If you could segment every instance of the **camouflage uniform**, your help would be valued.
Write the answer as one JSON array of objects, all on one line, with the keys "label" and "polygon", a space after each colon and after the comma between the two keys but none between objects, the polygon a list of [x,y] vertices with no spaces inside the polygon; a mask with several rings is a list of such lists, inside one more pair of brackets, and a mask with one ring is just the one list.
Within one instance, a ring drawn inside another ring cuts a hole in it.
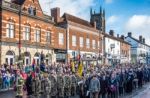
[{"label": "camouflage uniform", "polygon": [[64,77],[62,75],[58,75],[57,78],[57,85],[58,93],[58,97],[64,97]]},{"label": "camouflage uniform", "polygon": [[37,97],[41,96],[40,95],[41,89],[41,82],[38,78],[37,76],[36,78],[32,80],[32,87],[33,95]]},{"label": "camouflage uniform", "polygon": [[16,87],[16,96],[18,97],[22,97],[23,95],[23,89],[24,81],[22,77],[21,76],[17,76]]},{"label": "camouflage uniform", "polygon": [[50,75],[49,78],[51,82],[51,91],[50,95],[53,97],[56,97],[57,95],[57,80],[55,75]]},{"label": "camouflage uniform", "polygon": [[37,97],[35,98],[38,98],[40,96],[41,90],[41,80],[40,82],[39,77],[37,77],[36,80],[36,95]]},{"label": "camouflage uniform", "polygon": [[73,76],[72,74],[71,79],[72,83],[71,84],[71,95],[74,96],[76,95],[76,92],[77,80],[74,74]]},{"label": "camouflage uniform", "polygon": [[0,76],[0,91],[2,88],[2,80],[3,82],[2,78],[1,73]]},{"label": "camouflage uniform", "polygon": [[45,93],[44,92],[44,78],[42,78],[41,81],[41,94]]},{"label": "camouflage uniform", "polygon": [[46,95],[46,98],[50,98],[51,86],[51,80],[50,82],[49,78],[45,78],[44,81],[44,95]]},{"label": "camouflage uniform", "polygon": [[36,81],[34,77],[32,80],[32,87],[33,95],[37,94],[36,93]]},{"label": "camouflage uniform", "polygon": [[64,78],[65,82],[64,89],[64,93],[65,97],[70,97],[71,95],[71,79],[69,75],[65,75]]}]

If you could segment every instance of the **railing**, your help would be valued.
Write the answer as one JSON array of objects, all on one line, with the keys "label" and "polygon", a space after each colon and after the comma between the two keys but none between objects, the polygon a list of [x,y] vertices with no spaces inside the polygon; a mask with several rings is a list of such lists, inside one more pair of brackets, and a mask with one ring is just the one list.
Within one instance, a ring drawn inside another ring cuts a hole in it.
[{"label": "railing", "polygon": [[6,2],[8,1],[3,0],[1,6],[3,7],[1,8],[6,8],[14,10],[19,11],[19,10],[21,6],[11,2]]}]

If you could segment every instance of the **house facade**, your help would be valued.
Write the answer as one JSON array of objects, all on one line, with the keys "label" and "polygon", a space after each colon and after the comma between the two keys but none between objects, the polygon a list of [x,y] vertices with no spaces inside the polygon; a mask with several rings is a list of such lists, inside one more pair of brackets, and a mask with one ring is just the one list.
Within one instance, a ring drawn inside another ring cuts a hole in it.
[{"label": "house facade", "polygon": [[150,46],[149,45],[145,43],[145,38],[143,38],[140,34],[139,39],[137,39],[133,37],[131,32],[129,32],[127,37],[125,38],[125,42],[126,41],[131,44],[131,59],[132,63],[139,63],[150,64]]},{"label": "house facade", "polygon": [[[66,62],[70,62],[72,60],[76,60],[80,58],[88,65],[91,63],[93,64],[95,62],[96,65],[97,58],[102,54],[102,47],[100,46],[103,46],[102,40],[103,36],[101,32],[100,31],[96,29],[96,24],[93,23],[93,24],[87,21],[72,15],[68,14],[69,13],[64,13],[64,14],[61,18],[60,15],[60,9],[58,8],[53,8],[51,11],[52,14],[51,14],[54,18],[54,19],[57,23],[57,25],[66,29],[67,30],[66,34],[67,52],[67,57]],[[102,64],[102,60],[98,63]]]},{"label": "house facade", "polygon": [[[55,49],[60,49],[64,50],[66,49],[65,36],[66,30],[62,28],[54,26],[55,24],[52,17],[44,14],[41,8],[38,0],[22,0],[21,4],[16,0],[2,0],[0,4],[1,9],[0,11],[1,17],[0,21],[1,25],[0,30],[1,37],[0,38],[0,64],[7,64],[11,65],[18,61],[19,54],[20,55],[22,56],[22,61],[24,65],[28,65],[32,64],[32,60],[35,59],[36,64],[40,64],[41,55],[41,53],[44,59],[45,57],[45,63],[47,63],[47,64],[56,62],[56,56]],[[63,44],[59,45],[59,32],[63,38],[61,41],[63,40]]]}]

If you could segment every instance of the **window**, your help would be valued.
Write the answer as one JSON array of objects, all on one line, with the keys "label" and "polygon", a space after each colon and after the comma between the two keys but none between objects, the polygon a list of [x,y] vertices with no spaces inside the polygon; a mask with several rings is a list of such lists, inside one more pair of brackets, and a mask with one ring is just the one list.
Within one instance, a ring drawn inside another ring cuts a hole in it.
[{"label": "window", "polygon": [[63,45],[64,43],[64,38],[63,33],[59,33],[59,45]]},{"label": "window", "polygon": [[25,40],[29,40],[30,38],[30,28],[31,27],[27,26],[24,28],[23,39]]},{"label": "window", "polygon": [[72,46],[76,46],[76,36],[74,34],[72,37]]},{"label": "window", "polygon": [[83,47],[84,42],[83,41],[83,37],[80,37],[80,47]]},{"label": "window", "polygon": [[28,13],[31,15],[36,15],[36,8],[33,8],[31,5],[28,9]]},{"label": "window", "polygon": [[51,34],[49,30],[47,33],[46,31],[46,41],[47,43],[51,43]]},{"label": "window", "polygon": [[36,29],[35,32],[35,40],[36,42],[40,42],[40,32],[41,34],[40,29]]},{"label": "window", "polygon": [[14,32],[15,28],[14,27],[14,23],[8,23],[6,26],[6,37],[10,38],[14,38]]},{"label": "window", "polygon": [[92,40],[92,45],[94,50],[96,47],[96,45],[95,40]]},{"label": "window", "polygon": [[86,40],[86,47],[89,48],[90,48],[90,41],[88,37]]}]

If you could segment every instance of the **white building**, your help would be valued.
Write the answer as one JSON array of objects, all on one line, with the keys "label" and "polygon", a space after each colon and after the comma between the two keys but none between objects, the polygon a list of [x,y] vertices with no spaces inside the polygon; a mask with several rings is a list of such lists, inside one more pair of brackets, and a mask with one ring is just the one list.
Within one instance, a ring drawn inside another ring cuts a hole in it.
[{"label": "white building", "polygon": [[126,41],[131,44],[131,59],[132,63],[146,63],[150,64],[150,56],[149,58],[150,54],[150,46],[145,43],[145,38],[144,38],[141,36],[139,36],[139,39],[137,39],[133,37],[132,38],[132,34],[133,33],[129,32],[127,37],[125,38],[125,42]]},{"label": "white building", "polygon": [[120,49],[121,51],[120,47],[120,43],[119,38],[115,37],[114,34],[113,30],[110,30],[109,34],[104,34],[105,40],[104,39],[105,46],[104,47],[105,61],[106,64],[113,65],[120,63]]}]

